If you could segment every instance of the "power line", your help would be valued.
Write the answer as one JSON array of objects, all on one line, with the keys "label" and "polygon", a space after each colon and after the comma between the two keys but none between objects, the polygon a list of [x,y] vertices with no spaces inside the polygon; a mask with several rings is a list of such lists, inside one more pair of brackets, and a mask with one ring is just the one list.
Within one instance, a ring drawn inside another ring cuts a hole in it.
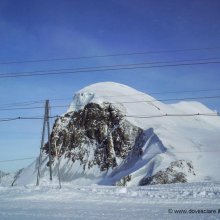
[{"label": "power line", "polygon": [[5,61],[1,61],[0,63],[1,65],[8,64],[14,64],[31,63],[48,62],[59,61],[76,60],[87,59],[102,58],[111,57],[130,56],[138,55],[151,54],[172,53],[183,52],[195,51],[212,50],[219,50],[220,48],[220,47],[207,47],[203,48],[190,48],[170,50],[157,50],[138,52],[119,53],[111,54],[100,55],[84,56],[73,57],[59,58],[41,59],[24,60],[18,61],[19,60]]},{"label": "power line", "polygon": [[[220,151],[218,150],[202,150],[200,151],[175,151],[177,152],[166,151],[161,153],[165,154],[169,153],[176,154],[183,154],[187,153],[185,154],[192,153],[219,153]],[[24,158],[11,159],[5,160],[0,160],[0,163],[14,162],[19,161],[29,160],[36,159],[36,157],[28,157]],[[145,153],[148,155],[155,155],[155,153]]]},{"label": "power line", "polygon": [[[196,90],[188,90],[172,91],[156,92],[150,92],[149,91],[149,95],[162,94],[166,95],[167,94],[173,94],[186,93],[201,92],[205,92],[220,91],[220,89],[200,89]],[[146,94],[142,92],[142,93],[140,92],[138,93],[137,93],[126,95],[117,95],[101,96],[95,96],[95,98],[100,98],[104,97],[102,98],[115,97],[122,97],[139,96],[144,96],[148,95],[148,93],[146,93]],[[60,100],[70,100],[71,98],[67,99],[51,99],[52,101],[55,100],[53,101]]]},{"label": "power line", "polygon": [[[202,92],[207,92],[220,91],[220,89],[202,89],[198,90],[191,90],[173,91],[155,92],[149,92],[149,96],[150,95],[159,94],[157,95],[162,94],[164,95],[169,94],[176,94],[185,93]],[[127,95],[117,95],[95,96],[94,99],[101,98],[121,97],[125,97],[140,96],[144,96],[148,95],[146,92],[146,94],[144,93],[138,92],[140,93],[136,93]],[[69,100],[69,101],[73,100],[72,96],[71,98],[53,98],[49,100],[54,101],[64,101]],[[164,101],[177,100],[181,100],[181,98],[177,98],[173,99],[166,99],[154,100],[157,101]],[[188,98],[184,98],[186,99],[190,99],[190,97]],[[212,97],[215,98],[217,97]],[[151,100],[150,102],[152,102]]]},{"label": "power line", "polygon": [[[182,114],[167,114],[169,113],[158,115],[124,115],[124,117],[135,118],[155,118],[172,117],[184,117],[201,116],[215,116],[219,117],[220,113],[218,112],[214,112],[216,113],[200,113]],[[5,122],[19,120],[41,120],[44,118],[42,117],[16,117],[14,118],[2,118],[1,117],[0,122]],[[49,117],[50,118],[60,118],[63,116],[59,116],[58,115]]]},{"label": "power line", "polygon": [[19,161],[28,160],[34,159],[37,157],[27,157],[25,158],[20,158],[14,159],[4,160],[0,160],[0,163],[9,162]]},{"label": "power line", "polygon": [[[217,112],[215,113],[206,113],[188,114],[171,114],[153,115],[147,115],[149,116],[143,115],[125,115],[125,117],[136,118],[148,118],[146,119],[152,118],[156,118],[161,117],[159,118],[166,117],[184,117],[201,116],[219,116],[219,113]],[[18,117],[14,118],[10,118],[0,119],[0,122],[12,120],[37,119],[43,119],[43,117]],[[167,151],[163,153],[167,153],[183,154],[188,153],[204,153],[202,152],[213,153],[220,152],[220,151],[191,151],[173,152]],[[0,160],[0,163],[11,162],[27,160],[34,159],[37,157],[25,157],[27,158],[23,158],[4,160]],[[49,118],[53,118],[58,117],[60,116],[52,116]],[[151,153],[146,153],[149,154]]]},{"label": "power line", "polygon": [[[189,93],[196,92],[205,92],[220,91],[220,89],[201,89],[199,90],[189,90],[173,91],[155,92],[149,92],[150,95],[157,94],[165,94],[163,95],[170,94]],[[25,106],[32,105],[40,103],[44,103],[44,100],[37,100],[35,101],[18,102],[12,103],[8,103],[0,105],[0,108],[7,108],[17,106]],[[117,97],[125,97],[140,96],[144,96],[147,94],[141,93],[132,93],[134,94],[124,95],[118,95],[100,96],[95,96],[95,98],[100,98]],[[64,101],[68,100],[70,101],[72,100],[72,96],[71,98],[52,98],[48,100],[55,101]],[[159,100],[162,101],[164,100]],[[66,107],[68,106],[63,106]],[[164,101],[166,101],[165,99]]]},{"label": "power line", "polygon": [[6,122],[11,121],[18,120],[18,118],[7,118],[5,119],[0,119],[0,122]]},{"label": "power line", "polygon": [[192,114],[169,114],[153,115],[125,115],[125,117],[134,118],[154,118],[169,117],[185,117],[200,116],[219,116],[219,113],[196,113]]},{"label": "power line", "polygon": [[[157,99],[153,100],[145,100],[135,101],[119,102],[118,103],[132,103],[147,102],[147,103],[150,102],[148,103],[156,102],[161,101],[159,102],[168,101],[178,101],[193,100],[209,99],[216,99],[220,98],[220,96],[203,96],[199,97],[193,97],[177,98],[161,99],[155,100]],[[116,103],[110,103],[113,104],[117,104],[117,101]]]},{"label": "power line", "polygon": [[17,110],[24,110],[37,109],[41,109],[44,107],[42,106],[38,106],[34,107],[23,107],[9,108],[0,108],[0,111],[4,111]]},{"label": "power line", "polygon": [[[129,101],[125,101],[111,102],[107,102],[110,104],[118,104],[141,103],[152,103],[160,101],[160,102],[171,101],[177,101],[194,100],[212,99],[216,99],[220,98],[220,95],[216,95],[218,96],[209,96],[191,97],[175,98],[165,99],[161,99],[155,100],[157,99],[151,100],[147,100]],[[0,111],[4,111],[19,110],[27,110],[36,109],[40,109],[45,108],[42,106],[36,106],[32,107],[25,107],[7,108],[0,108]],[[80,107],[85,105],[55,105],[50,107],[55,108],[72,107],[70,106],[76,107]]]},{"label": "power line", "polygon": [[28,106],[37,104],[42,103],[44,102],[42,101],[32,101],[28,102],[17,102],[5,104],[0,105],[0,108],[4,108],[5,106],[5,108],[13,106]]},{"label": "power line", "polygon": [[[40,116],[26,117],[22,117],[18,116],[20,117],[8,118],[0,118],[0,122],[5,122],[19,120],[41,120],[45,118]],[[57,118],[61,116],[59,116],[55,115],[57,116],[51,116],[48,118]]]},{"label": "power line", "polygon": [[[215,153],[220,152],[219,150],[213,151],[215,150],[211,151],[204,150],[200,151],[188,151],[172,152],[170,151],[162,152],[166,154],[167,153],[178,154],[193,153]],[[29,160],[36,159],[36,157],[28,157],[24,158],[11,159],[5,160],[0,160],[0,163],[14,162],[19,161]],[[145,153],[149,155],[150,154],[150,155],[152,154],[154,155],[155,153]]]},{"label": "power line", "polygon": [[148,93],[151,94],[170,94],[174,93],[175,94],[180,93],[184,93],[199,92],[203,92],[216,91],[220,91],[220,89],[202,89],[198,90],[189,90],[175,91],[156,92]]},{"label": "power line", "polygon": [[1,73],[0,76],[16,75],[23,74],[43,73],[53,72],[68,71],[76,70],[74,71],[81,70],[87,70],[103,68],[121,67],[136,66],[152,64],[161,64],[170,63],[189,62],[208,61],[215,60],[219,60],[220,58],[216,57],[212,58],[209,58],[193,59],[172,60],[168,61],[151,61],[138,63],[120,64],[111,65],[97,66],[84,67],[74,68],[53,69],[45,70],[39,70],[20,72],[13,72]]},{"label": "power line", "polygon": [[143,69],[155,68],[174,67],[187,66],[202,65],[215,64],[219,64],[220,62],[220,61],[210,61],[208,62],[202,62],[186,63],[170,64],[160,65],[142,66],[130,67],[129,64],[126,68],[126,66],[118,68],[109,68],[97,69],[85,70],[81,70],[66,72],[55,72],[41,73],[29,74],[11,75],[6,75],[0,76],[0,78],[8,78],[27,77],[39,76],[54,75],[58,75],[63,74],[61,75],[68,74],[74,74],[92,72],[100,72],[107,71],[124,70]]}]

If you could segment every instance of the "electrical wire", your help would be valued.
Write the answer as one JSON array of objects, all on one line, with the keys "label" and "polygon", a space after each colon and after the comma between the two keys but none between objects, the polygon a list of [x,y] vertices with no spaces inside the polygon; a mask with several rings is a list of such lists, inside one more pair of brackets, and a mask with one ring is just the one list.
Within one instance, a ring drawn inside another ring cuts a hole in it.
[{"label": "electrical wire", "polygon": [[[129,101],[125,101],[111,102],[107,102],[110,104],[119,104],[140,103],[152,103],[160,101],[160,102],[173,101],[178,101],[193,100],[197,100],[212,99],[216,99],[220,98],[220,95],[216,95],[218,96],[209,96],[191,97],[175,98],[165,99],[161,99],[155,100],[157,99],[151,100],[147,100]],[[0,111],[4,111],[19,110],[26,110],[37,109],[41,109],[45,107],[43,106],[36,106],[32,107],[27,107],[5,108],[0,108]],[[73,106],[74,107],[80,107],[85,105],[55,105],[50,107],[55,108],[60,108]]]},{"label": "electrical wire", "polygon": [[35,157],[25,157],[27,158],[22,158],[12,159],[4,160],[0,160],[0,163],[11,162],[18,161],[29,160],[37,158]]},{"label": "electrical wire", "polygon": [[0,105],[0,108],[4,108],[5,106],[5,108],[9,107],[20,106],[28,106],[37,104],[46,102],[44,101],[31,101],[29,102],[19,102],[4,104]]},{"label": "electrical wire", "polygon": [[215,113],[202,113],[186,114],[169,114],[153,115],[125,115],[125,117],[134,118],[154,118],[169,117],[185,117],[200,116],[219,116],[219,113],[217,112]]},{"label": "electrical wire", "polygon": [[169,64],[161,65],[141,66],[131,67],[128,65],[123,67],[115,68],[107,68],[86,70],[82,70],[57,72],[39,73],[28,74],[10,75],[6,75],[0,76],[0,78],[11,78],[26,77],[41,76],[56,75],[73,74],[97,72],[109,71],[124,70],[144,69],[155,68],[159,68],[174,67],[187,66],[202,65],[215,64],[219,64],[220,62],[220,61],[209,61],[205,62],[201,62],[187,63]]},{"label": "electrical wire", "polygon": [[[188,114],[167,114],[146,116],[142,115],[125,115],[125,117],[142,118],[147,118],[164,117],[184,117],[201,116],[219,116],[219,113],[217,112],[215,113],[206,113]],[[175,152],[165,151],[167,152],[162,152],[165,153],[179,154],[192,153],[202,153],[204,152],[209,153],[213,153],[220,152],[220,151],[189,151]],[[43,117],[15,117],[17,118],[12,118],[0,119],[0,122],[12,120],[30,119],[43,119]],[[25,157],[27,158],[23,158],[4,160],[0,160],[0,163],[11,162],[27,160],[35,159],[37,157]],[[49,118],[53,118],[58,117],[60,116],[52,116]],[[149,154],[151,153],[146,153]]]},{"label": "electrical wire", "polygon": [[[201,116],[215,116],[219,117],[220,113],[218,112],[214,112],[216,113],[201,113],[183,114],[167,114],[169,113],[158,115],[124,115],[124,117],[137,118],[155,118],[172,117],[184,117]],[[2,118],[1,117],[0,122],[5,122],[19,120],[41,120],[44,118],[42,117],[16,117],[14,118]],[[62,118],[62,116],[54,115],[56,116],[51,116],[48,118]]]},{"label": "electrical wire", "polygon": [[[167,154],[171,153],[174,154],[181,154],[196,153],[220,153],[220,151],[218,150],[211,150],[213,151],[209,150],[211,151],[206,150],[202,150],[200,151],[178,151],[174,152],[168,151],[162,152],[160,153]],[[30,160],[38,158],[35,156],[36,157],[32,156],[34,157],[19,158],[15,159],[1,160],[0,159],[0,163],[4,163],[13,162],[19,161]],[[145,153],[148,155],[155,155],[155,153]]]},{"label": "electrical wire", "polygon": [[23,60],[1,61],[0,63],[1,65],[8,64],[18,64],[31,63],[50,62],[59,61],[78,60],[86,59],[103,58],[112,57],[131,56],[137,55],[154,54],[169,53],[188,52],[192,51],[215,50],[219,50],[220,48],[220,47],[216,46],[218,47],[213,47],[195,48],[176,49],[172,50],[157,50],[138,52],[119,53],[109,54],[100,55],[84,56],[73,57],[59,58],[41,59]]},{"label": "electrical wire", "polygon": [[154,61],[137,63],[121,64],[98,66],[83,67],[75,68],[53,69],[47,70],[46,70],[24,71],[26,72],[13,72],[1,73],[0,76],[10,76],[22,74],[26,74],[41,73],[59,72],[64,71],[73,71],[88,70],[99,69],[117,67],[123,67],[136,66],[140,66],[152,64],[161,64],[172,63],[189,62],[208,61],[219,60],[220,58],[216,57],[214,58],[210,58],[192,59],[177,60],[163,61]]},{"label": "electrical wire", "polygon": [[[191,90],[173,91],[156,92],[152,92],[148,93],[151,95],[156,94],[165,94],[163,95],[170,94],[175,94],[186,93],[203,92],[207,92],[220,91],[220,89],[201,89],[199,90]],[[36,100],[34,101],[18,102],[12,103],[8,103],[0,105],[0,108],[7,108],[17,106],[24,106],[33,105],[41,103],[45,103],[45,100]],[[141,93],[133,93],[135,94],[123,95],[119,95],[99,96],[95,96],[95,98],[100,98],[117,97],[125,97],[140,96],[144,96],[147,94]],[[51,98],[50,101],[64,101],[68,100],[70,101],[73,99],[71,98]],[[164,100],[159,100],[162,101]]]},{"label": "electrical wire", "polygon": [[[200,151],[178,151],[174,152],[168,151],[162,152],[160,153],[167,154],[171,153],[174,154],[181,154],[196,153],[220,153],[220,151],[218,150],[211,150],[213,151],[209,150],[211,151],[206,150],[202,150]],[[19,161],[30,160],[38,158],[36,156],[34,157],[35,156],[32,157],[19,158],[15,159],[1,160],[0,159],[0,163],[4,163],[13,162]],[[155,153],[145,153],[148,155],[155,155]]]},{"label": "electrical wire", "polygon": [[[18,116],[20,117],[8,118],[0,118],[0,122],[5,122],[19,120],[41,120],[45,118],[41,116],[26,117],[22,117]],[[61,117],[57,115],[55,116],[51,116],[48,118],[56,118]]]}]

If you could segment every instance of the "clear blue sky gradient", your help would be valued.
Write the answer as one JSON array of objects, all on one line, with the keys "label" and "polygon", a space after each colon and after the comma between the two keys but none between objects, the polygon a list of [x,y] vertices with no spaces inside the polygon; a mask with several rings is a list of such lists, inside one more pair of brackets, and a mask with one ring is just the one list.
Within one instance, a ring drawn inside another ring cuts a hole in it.
[{"label": "clear blue sky gradient", "polygon": [[[166,50],[190,48],[220,47],[220,0],[192,0],[188,1],[176,0],[91,0],[70,1],[42,0],[0,0],[0,61],[20,61],[34,59],[44,59],[108,54],[157,50]],[[58,102],[52,102],[52,104],[69,104],[72,96],[76,91],[89,84],[102,81],[113,81],[126,84],[147,93],[169,91],[204,89],[220,89],[220,77],[219,70],[220,64],[180,67],[172,67],[110,72],[86,73],[71,75],[17,78],[0,78],[0,99],[2,104],[51,98],[70,98],[69,100]],[[220,49],[210,51],[201,51],[142,55],[65,61],[0,65],[0,73],[30,71],[42,69],[71,68],[102,65],[109,65],[153,61],[220,57]],[[0,123],[0,160],[37,156],[39,152],[40,138],[42,121],[17,121],[8,123]],[[31,116],[43,115],[43,109],[39,110],[0,111],[0,117]],[[205,96],[220,95],[220,91],[211,92],[179,94],[166,94],[154,95],[157,99],[170,98],[179,98],[189,96]],[[0,169],[7,171],[12,171],[27,165],[30,161],[0,163]],[[201,100],[211,108],[220,111],[219,99],[214,100]],[[66,111],[66,107],[52,110],[52,114],[60,114]]]}]

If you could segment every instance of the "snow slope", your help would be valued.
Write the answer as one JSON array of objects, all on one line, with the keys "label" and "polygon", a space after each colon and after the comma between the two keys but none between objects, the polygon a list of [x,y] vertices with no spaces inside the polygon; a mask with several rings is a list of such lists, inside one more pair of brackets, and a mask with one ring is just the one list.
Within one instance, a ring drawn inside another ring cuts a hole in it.
[{"label": "snow slope", "polygon": [[[127,86],[121,84],[110,82],[104,82],[91,85],[81,90],[75,94],[72,102],[67,112],[80,111],[87,103],[96,103],[102,106],[106,103],[111,103],[125,115],[125,119],[133,125],[139,127],[145,131],[146,135],[146,139],[142,147],[143,155],[138,159],[133,156],[124,160],[120,161],[120,165],[114,169],[103,173],[96,167],[86,171],[83,171],[82,167],[78,161],[74,163],[62,157],[60,167],[63,181],[71,181],[76,184],[82,185],[86,185],[94,183],[103,184],[113,184],[125,175],[132,175],[132,181],[128,182],[128,185],[137,185],[143,177],[154,175],[160,170],[164,170],[169,166],[171,162],[180,160],[191,161],[196,175],[188,175],[188,181],[220,181],[220,175],[219,170],[220,164],[218,152],[220,152],[220,117],[206,116],[199,115],[188,117],[160,117],[144,118],[130,117],[133,116],[155,116],[167,114],[208,114],[216,113],[199,102],[181,102],[174,104],[165,104],[156,100],[152,97]],[[19,185],[36,182],[36,172],[37,162],[35,161],[29,167],[25,169],[16,183]],[[45,157],[42,167],[42,176],[48,179],[48,169],[45,165],[49,158]],[[54,175],[57,176],[57,161],[54,162]],[[88,150],[94,146],[87,146]],[[65,121],[60,126],[65,126]]]}]

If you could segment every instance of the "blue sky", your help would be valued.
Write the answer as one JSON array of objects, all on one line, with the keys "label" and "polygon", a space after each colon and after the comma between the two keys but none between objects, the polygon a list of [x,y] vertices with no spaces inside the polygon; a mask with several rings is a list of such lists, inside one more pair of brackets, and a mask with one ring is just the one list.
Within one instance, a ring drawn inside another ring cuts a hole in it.
[{"label": "blue sky", "polygon": [[[51,1],[47,0],[0,0],[0,62],[6,61],[59,58],[145,51],[158,50],[168,50],[190,48],[219,47],[220,31],[220,2],[216,0],[209,1],[205,0],[192,0],[188,1],[174,0],[84,0],[77,1],[55,0]],[[10,103],[51,98],[65,98],[70,99],[62,102],[52,102],[52,104],[69,104],[73,93],[85,86],[100,81],[114,81],[126,84],[147,93],[169,91],[174,91],[202,89],[220,89],[220,83],[219,64],[169,68],[160,68],[110,72],[88,73],[69,75],[17,78],[0,78],[0,95],[1,105]],[[220,57],[220,50],[212,50],[208,51],[201,51],[142,55],[65,61],[0,65],[0,73],[67,68],[71,68],[102,65],[109,65],[153,61],[161,61],[184,59],[194,59]],[[40,137],[42,121],[18,121],[0,124],[0,161],[10,159],[36,156],[39,152]],[[1,117],[8,117],[42,115],[42,109],[27,111],[0,111]],[[189,96],[206,96],[219,95],[220,91],[206,93],[169,94],[155,95],[156,98],[179,98]],[[12,171],[29,163],[29,161],[0,163],[0,169],[7,171]],[[214,100],[203,100],[202,102],[211,108],[220,111],[219,99]],[[62,114],[66,109],[53,109],[54,114]]]}]

